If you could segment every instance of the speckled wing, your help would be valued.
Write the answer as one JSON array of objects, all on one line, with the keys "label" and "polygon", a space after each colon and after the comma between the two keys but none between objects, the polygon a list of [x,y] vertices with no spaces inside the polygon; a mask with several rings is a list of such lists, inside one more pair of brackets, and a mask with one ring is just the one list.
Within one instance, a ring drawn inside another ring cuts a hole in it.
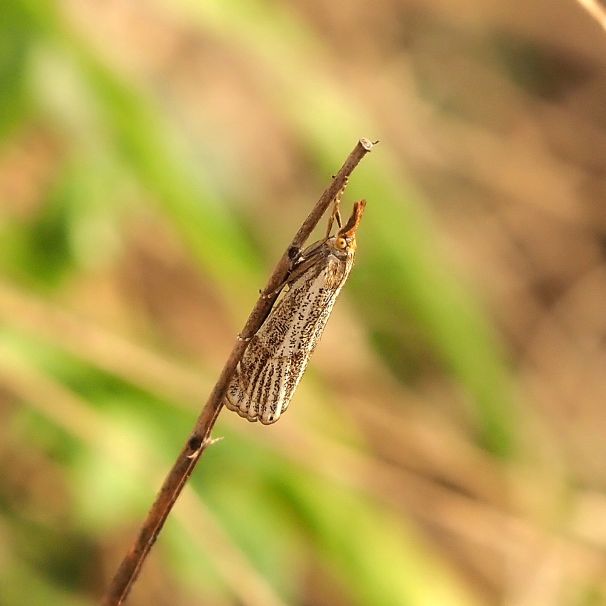
[{"label": "speckled wing", "polygon": [[[336,299],[353,265],[353,255],[342,258],[333,253],[327,243],[316,243],[307,250],[313,250],[313,260],[303,261],[302,272],[292,271],[296,278],[283,293],[263,325],[248,345],[227,390],[226,406],[248,420],[270,424],[276,421],[286,409],[304,372],[310,357],[323,331]],[[304,250],[303,259],[307,256]]]}]

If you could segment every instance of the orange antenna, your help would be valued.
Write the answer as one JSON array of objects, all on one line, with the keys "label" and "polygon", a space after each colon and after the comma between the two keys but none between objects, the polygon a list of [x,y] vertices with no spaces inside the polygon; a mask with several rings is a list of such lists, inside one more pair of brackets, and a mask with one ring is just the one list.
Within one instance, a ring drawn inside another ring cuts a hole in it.
[{"label": "orange antenna", "polygon": [[352,214],[345,225],[340,230],[338,233],[339,236],[349,237],[350,238],[355,236],[357,230],[361,220],[366,204],[366,200],[361,200],[354,203]]}]

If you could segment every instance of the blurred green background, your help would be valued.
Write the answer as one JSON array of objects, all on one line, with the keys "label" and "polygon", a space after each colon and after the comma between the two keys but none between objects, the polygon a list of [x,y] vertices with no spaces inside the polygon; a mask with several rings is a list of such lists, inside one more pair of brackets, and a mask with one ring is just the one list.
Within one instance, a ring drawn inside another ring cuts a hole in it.
[{"label": "blurred green background", "polygon": [[134,605],[510,605],[606,605],[606,212],[606,35],[575,0],[523,3],[465,0],[319,2],[108,0],[7,0],[0,9],[0,606],[96,604],[200,410],[248,313],[278,256],[360,136],[382,140],[353,175],[343,208],[363,196],[369,203],[359,234],[357,263],[286,417],[272,427],[256,426],[224,410],[214,433],[225,438],[206,452],[156,545],[128,602]]}]

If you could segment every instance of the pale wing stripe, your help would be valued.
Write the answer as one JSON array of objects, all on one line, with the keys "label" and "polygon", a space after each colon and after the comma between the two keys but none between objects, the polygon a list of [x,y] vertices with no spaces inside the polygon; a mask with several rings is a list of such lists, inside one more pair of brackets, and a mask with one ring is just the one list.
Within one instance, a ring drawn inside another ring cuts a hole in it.
[{"label": "pale wing stripe", "polygon": [[268,399],[263,397],[263,388],[269,377],[270,371],[273,367],[273,361],[269,357],[264,365],[263,370],[257,377],[255,387],[252,392],[251,399],[254,403],[257,416],[260,417],[264,416],[266,407],[268,403]]},{"label": "pale wing stripe", "polygon": [[[253,393],[260,375],[262,374],[267,357],[258,355],[254,357],[253,362],[249,367],[249,371],[251,375],[243,395],[243,402],[240,409],[251,419],[256,417],[258,414],[258,409],[253,398]],[[248,352],[251,350],[247,350],[246,360],[249,361],[253,356]],[[257,351],[258,347],[254,349]]]},{"label": "pale wing stripe", "polygon": [[275,359],[275,357],[272,361],[273,375],[272,373],[271,382],[268,387],[269,387],[268,395],[263,404],[262,410],[260,412],[260,421],[266,424],[271,423],[270,419],[273,415],[273,409],[276,403],[275,394],[275,386],[280,380],[280,374],[283,369],[283,362],[281,358]]},{"label": "pale wing stripe", "polygon": [[[292,376],[292,381],[290,386],[286,385],[287,382],[285,380],[285,389],[289,388],[288,389],[290,395],[282,401],[280,414],[284,413],[288,407],[299,381],[301,373],[299,371],[299,378]],[[305,361],[302,366],[305,367]],[[292,374],[292,367],[291,372]]]},{"label": "pale wing stripe", "polygon": [[280,365],[276,385],[278,389],[276,397],[274,401],[274,409],[275,419],[279,418],[283,408],[283,403],[285,398],[288,397],[286,390],[286,378],[290,370],[290,362],[288,358]]},{"label": "pale wing stripe", "polygon": [[230,410],[238,411],[239,405],[241,398],[241,370],[242,362],[240,362],[237,367],[234,375],[231,380],[227,392],[226,401],[226,405]]},{"label": "pale wing stripe", "polygon": [[235,376],[233,377],[228,390],[227,401],[227,406],[238,413],[240,416],[244,416],[253,421],[255,413],[250,408],[250,399],[247,393],[251,386],[251,376],[247,381],[247,377],[261,369],[262,367],[258,360],[253,360],[252,364],[249,356],[245,356],[239,365]]},{"label": "pale wing stripe", "polygon": [[271,390],[273,383],[273,377],[275,373],[277,361],[271,358],[267,365],[264,379],[259,391],[258,397],[259,405],[259,415],[264,423],[265,413],[268,406],[271,406],[272,399],[271,394]]}]

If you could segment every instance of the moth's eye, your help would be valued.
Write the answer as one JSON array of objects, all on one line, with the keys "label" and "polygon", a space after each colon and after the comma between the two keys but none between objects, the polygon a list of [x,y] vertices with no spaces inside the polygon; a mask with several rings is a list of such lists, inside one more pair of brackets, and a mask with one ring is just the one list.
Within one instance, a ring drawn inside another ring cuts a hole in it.
[{"label": "moth's eye", "polygon": [[341,249],[345,249],[347,246],[347,242],[345,238],[341,237],[339,237],[338,239],[337,237],[336,244],[337,248]]}]

